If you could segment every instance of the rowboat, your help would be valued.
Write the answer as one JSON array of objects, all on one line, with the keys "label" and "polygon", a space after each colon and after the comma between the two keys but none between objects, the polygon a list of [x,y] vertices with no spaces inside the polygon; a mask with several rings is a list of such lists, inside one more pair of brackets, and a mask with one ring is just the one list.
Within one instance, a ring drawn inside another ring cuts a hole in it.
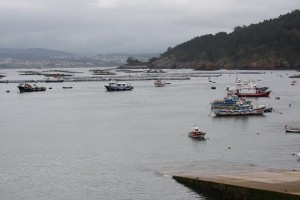
[{"label": "rowboat", "polygon": [[285,128],[286,132],[300,133],[300,128],[294,127],[287,125],[285,125]]}]

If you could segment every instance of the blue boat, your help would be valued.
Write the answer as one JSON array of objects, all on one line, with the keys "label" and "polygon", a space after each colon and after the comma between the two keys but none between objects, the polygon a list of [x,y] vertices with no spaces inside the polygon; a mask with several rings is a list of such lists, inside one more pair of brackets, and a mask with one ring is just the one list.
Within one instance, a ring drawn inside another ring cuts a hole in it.
[{"label": "blue boat", "polygon": [[252,104],[252,101],[249,101],[243,98],[240,98],[235,95],[227,97],[221,100],[215,100],[211,105],[211,109],[214,114],[218,116],[222,116],[247,115],[257,115],[262,114],[264,113],[266,108],[267,108],[267,105],[264,105],[256,106]]},{"label": "blue boat", "polygon": [[251,104],[252,105],[243,105],[241,106],[239,105],[233,108],[214,109],[212,109],[212,110],[216,116],[232,116],[249,115],[262,115],[264,112],[266,108],[266,105],[262,105],[255,107]]},{"label": "blue boat", "polygon": [[223,99],[213,101],[211,104],[211,109],[217,109],[230,108],[234,108],[239,105],[250,105],[252,102],[239,97],[235,95],[231,95],[233,96],[228,96]]}]

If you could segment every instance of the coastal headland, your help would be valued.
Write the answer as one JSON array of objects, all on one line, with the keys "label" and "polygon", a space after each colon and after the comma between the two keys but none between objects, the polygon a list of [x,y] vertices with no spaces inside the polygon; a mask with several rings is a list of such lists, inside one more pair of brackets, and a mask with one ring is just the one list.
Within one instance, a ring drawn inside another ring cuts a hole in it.
[{"label": "coastal headland", "polygon": [[249,200],[266,199],[279,200],[300,200],[300,171],[287,171],[267,170],[258,171],[229,173],[218,174],[214,173],[203,174],[203,172],[182,172],[172,176],[178,182],[194,190],[199,193],[211,195],[226,200]]}]

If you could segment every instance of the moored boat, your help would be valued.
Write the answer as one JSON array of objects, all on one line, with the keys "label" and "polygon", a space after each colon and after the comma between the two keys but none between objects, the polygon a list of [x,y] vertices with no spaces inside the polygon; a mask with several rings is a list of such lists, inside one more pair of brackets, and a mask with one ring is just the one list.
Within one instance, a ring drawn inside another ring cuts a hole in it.
[{"label": "moored boat", "polygon": [[249,90],[241,89],[236,89],[236,90],[233,94],[237,95],[239,97],[269,97],[269,96],[271,92],[270,90],[268,91],[264,91],[260,89],[252,89],[254,90],[248,89]]},{"label": "moored boat", "polygon": [[156,87],[161,87],[165,86],[165,81],[161,79],[158,79],[154,81],[155,88]]},{"label": "moored boat", "polygon": [[110,81],[107,86],[106,84],[105,87],[107,90],[108,91],[128,91],[133,89],[133,86],[129,83],[114,81]]},{"label": "moored boat", "polygon": [[18,86],[17,86],[19,89],[20,93],[27,92],[32,92],[45,91],[46,89],[46,87],[39,87],[34,85],[34,86],[31,85],[27,83],[22,83]]},{"label": "moored boat", "polygon": [[267,97],[270,95],[271,91],[272,90],[267,90],[270,88],[268,87],[260,87],[253,81],[244,81],[244,83],[241,83],[240,79],[237,79],[240,81],[233,87],[227,86],[227,90],[229,94],[233,95],[237,95],[239,97]]},{"label": "moored boat", "polygon": [[248,100],[241,98],[235,95],[230,95],[225,97],[223,98],[225,99],[214,100],[211,104],[211,109],[219,109],[230,108],[234,108],[239,105],[249,105],[253,102]]},{"label": "moored boat", "polygon": [[188,133],[188,136],[193,138],[204,139],[204,137],[206,133],[201,131],[199,131],[199,129],[197,125],[196,125],[192,127],[192,131]]},{"label": "moored boat", "polygon": [[249,115],[262,115],[264,112],[266,108],[266,105],[262,105],[255,107],[251,104],[249,105],[238,105],[234,107],[230,108],[232,107],[221,108],[217,109],[218,108],[212,108],[212,112],[217,116],[232,116]]},{"label": "moored boat", "polygon": [[300,128],[291,126],[289,125],[285,125],[285,128],[286,132],[300,133]]}]

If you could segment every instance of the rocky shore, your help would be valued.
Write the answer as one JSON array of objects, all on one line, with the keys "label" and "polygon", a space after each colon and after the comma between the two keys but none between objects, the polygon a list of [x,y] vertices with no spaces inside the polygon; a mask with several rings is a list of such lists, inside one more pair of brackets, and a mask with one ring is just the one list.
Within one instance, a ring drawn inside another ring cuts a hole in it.
[{"label": "rocky shore", "polygon": [[216,62],[206,61],[198,61],[182,62],[178,61],[173,57],[166,57],[157,60],[149,64],[150,69],[151,68],[158,69],[174,69],[189,68],[197,70],[210,70],[229,69],[252,70],[265,70],[296,69],[290,65],[286,60],[284,60],[276,58],[272,58],[257,60],[243,60],[239,62],[227,61],[223,61],[221,60]]}]

